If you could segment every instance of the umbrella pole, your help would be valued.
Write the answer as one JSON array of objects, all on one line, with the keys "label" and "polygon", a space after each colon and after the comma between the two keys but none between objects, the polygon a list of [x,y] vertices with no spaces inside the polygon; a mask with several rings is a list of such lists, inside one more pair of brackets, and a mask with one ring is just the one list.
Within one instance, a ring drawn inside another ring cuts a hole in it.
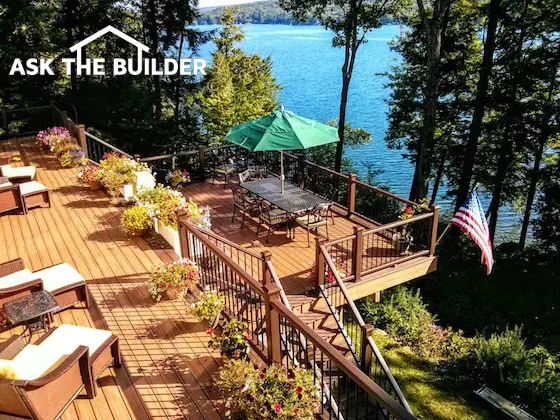
[{"label": "umbrella pole", "polygon": [[283,150],[281,150],[280,153],[280,163],[281,169],[280,173],[281,189],[281,193],[284,194],[284,167],[283,154]]}]

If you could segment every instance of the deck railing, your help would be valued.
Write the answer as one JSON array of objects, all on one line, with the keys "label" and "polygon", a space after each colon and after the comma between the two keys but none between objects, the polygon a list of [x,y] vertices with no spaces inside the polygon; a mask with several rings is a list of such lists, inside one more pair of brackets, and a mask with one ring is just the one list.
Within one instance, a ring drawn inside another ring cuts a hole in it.
[{"label": "deck railing", "polygon": [[[289,302],[276,273],[269,254],[262,254],[260,260],[262,264],[261,279],[256,278],[246,270],[233,257],[237,251],[245,251],[212,233],[200,230],[179,214],[180,237],[183,254],[192,259],[199,265],[202,283],[218,290],[224,295],[226,315],[246,321],[253,336],[252,344],[257,353],[268,363],[276,362],[287,367],[303,366],[312,371],[322,399],[321,414],[338,419],[411,419],[415,418],[391,395],[393,391],[387,392],[299,319],[290,309]],[[259,254],[250,253],[251,257],[257,259]]]},{"label": "deck railing", "polygon": [[350,296],[334,262],[330,257],[325,244],[319,244],[319,251],[321,255],[320,264],[324,269],[323,281],[319,286],[321,294],[328,306],[331,313],[337,324],[338,328],[351,352],[357,366],[377,383],[397,401],[399,401],[408,412],[412,413],[407,401],[384,360],[372,337],[373,327],[365,323],[354,302]]}]

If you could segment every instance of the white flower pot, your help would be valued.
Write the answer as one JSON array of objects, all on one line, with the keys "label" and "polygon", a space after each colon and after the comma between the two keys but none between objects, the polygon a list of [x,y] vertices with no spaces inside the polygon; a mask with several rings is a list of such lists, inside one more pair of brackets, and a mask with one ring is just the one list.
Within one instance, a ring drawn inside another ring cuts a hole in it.
[{"label": "white flower pot", "polygon": [[158,220],[157,225],[156,232],[160,234],[172,247],[177,255],[181,257],[181,249],[179,236],[179,232],[165,225]]},{"label": "white flower pot", "polygon": [[156,233],[159,233],[159,223],[158,219],[154,217],[153,219],[153,223],[154,229]]},{"label": "white flower pot", "polygon": [[126,201],[131,200],[134,196],[134,188],[133,184],[124,184],[119,190],[121,194],[124,198]]}]

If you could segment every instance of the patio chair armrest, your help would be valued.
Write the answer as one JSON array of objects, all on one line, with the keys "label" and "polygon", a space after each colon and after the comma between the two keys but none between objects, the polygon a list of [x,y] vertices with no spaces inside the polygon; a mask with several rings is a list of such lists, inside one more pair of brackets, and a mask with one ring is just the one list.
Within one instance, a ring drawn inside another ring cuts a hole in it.
[{"label": "patio chair armrest", "polygon": [[48,384],[60,378],[62,385],[64,382],[64,375],[68,372],[78,363],[80,364],[80,370],[85,385],[86,381],[91,381],[91,375],[89,367],[89,350],[87,346],[79,346],[76,350],[67,357],[62,363],[46,375],[34,380],[15,380],[12,385],[24,387],[38,388]]},{"label": "patio chair armrest", "polygon": [[[0,264],[0,277],[2,277],[25,269],[24,263],[23,259],[19,258]],[[0,180],[1,182],[1,177]]]},{"label": "patio chair armrest", "polygon": [[20,294],[28,289],[30,293],[33,292],[43,290],[44,286],[43,285],[43,281],[40,279],[34,279],[24,283],[14,286],[10,287],[2,288],[2,282],[0,277],[0,300],[4,299],[11,296]]},{"label": "patio chair armrest", "polygon": [[0,351],[0,359],[8,360],[12,360],[26,345],[24,338],[20,335],[13,335],[12,337],[2,344]]}]

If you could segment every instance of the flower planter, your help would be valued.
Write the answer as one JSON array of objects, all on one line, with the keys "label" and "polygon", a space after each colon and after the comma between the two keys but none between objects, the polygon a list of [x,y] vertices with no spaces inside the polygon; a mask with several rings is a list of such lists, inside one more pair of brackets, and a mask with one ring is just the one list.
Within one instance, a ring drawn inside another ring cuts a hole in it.
[{"label": "flower planter", "polygon": [[186,290],[184,289],[180,289],[176,287],[174,287],[167,290],[166,289],[165,295],[167,300],[171,300],[172,301],[184,296]]},{"label": "flower planter", "polygon": [[160,234],[169,244],[173,248],[175,252],[178,256],[182,256],[181,253],[181,248],[179,236],[179,232],[165,225],[161,222],[158,219],[156,225],[157,225],[156,232]]},{"label": "flower planter", "polygon": [[119,191],[126,201],[131,200],[134,196],[134,188],[133,184],[124,184],[123,186],[119,188]]},{"label": "flower planter", "polygon": [[90,189],[93,190],[97,190],[101,189],[101,183],[97,181],[92,181],[88,183]]},{"label": "flower planter", "polygon": [[405,252],[409,249],[412,239],[409,235],[403,236],[403,235],[399,233],[395,233],[392,237],[393,242],[393,246],[396,251],[401,254]]}]

